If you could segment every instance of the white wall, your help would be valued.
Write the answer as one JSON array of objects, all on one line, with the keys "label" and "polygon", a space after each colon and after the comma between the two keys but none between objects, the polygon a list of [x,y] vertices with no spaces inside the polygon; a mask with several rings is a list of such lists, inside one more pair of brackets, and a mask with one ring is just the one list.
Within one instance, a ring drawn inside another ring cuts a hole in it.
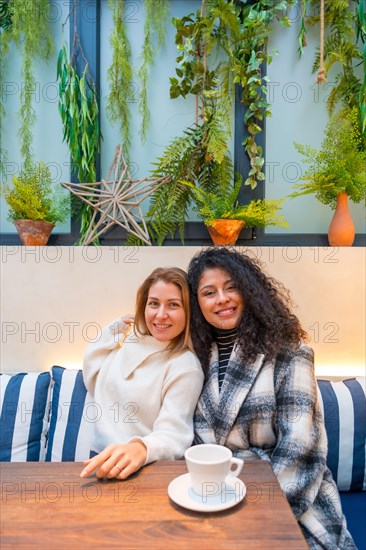
[{"label": "white wall", "polygon": [[[124,313],[133,312],[136,288],[155,267],[174,265],[186,268],[192,255],[201,248],[191,247],[138,248],[128,247],[17,247],[5,246],[0,248],[1,258],[1,368],[3,372],[35,371],[46,370],[55,363],[69,367],[80,366],[83,353],[88,342],[95,337],[96,329]],[[267,271],[285,284],[291,291],[297,314],[312,340],[316,355],[317,374],[340,375],[365,375],[365,276],[366,254],[363,248],[349,248],[251,247],[245,251],[262,259]]]}]

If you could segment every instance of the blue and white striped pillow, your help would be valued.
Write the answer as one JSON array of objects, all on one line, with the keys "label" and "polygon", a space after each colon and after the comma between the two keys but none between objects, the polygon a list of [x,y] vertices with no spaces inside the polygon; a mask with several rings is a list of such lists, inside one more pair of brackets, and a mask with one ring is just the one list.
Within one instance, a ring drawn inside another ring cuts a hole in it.
[{"label": "blue and white striped pillow", "polygon": [[84,384],[81,370],[71,370],[55,365],[51,370],[54,383],[51,401],[51,413],[49,434],[45,461],[82,461],[89,458],[94,429],[94,423],[98,420],[99,412]]},{"label": "blue and white striped pillow", "polygon": [[332,382],[324,380],[318,380],[320,394],[328,440],[328,453],[327,462],[339,489],[343,491],[353,491],[366,490],[366,411],[365,378],[344,380],[340,382]]},{"label": "blue and white striped pillow", "polygon": [[48,426],[50,387],[51,376],[49,372],[42,373],[21,373],[14,375],[0,374],[0,461],[22,462],[27,461],[44,461],[46,438]]}]

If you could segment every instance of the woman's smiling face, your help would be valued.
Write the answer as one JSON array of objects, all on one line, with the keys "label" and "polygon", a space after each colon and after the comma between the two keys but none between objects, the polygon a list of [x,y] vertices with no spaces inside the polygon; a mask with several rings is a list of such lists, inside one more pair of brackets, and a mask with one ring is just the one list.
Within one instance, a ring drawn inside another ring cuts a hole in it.
[{"label": "woman's smiling face", "polygon": [[186,314],[184,308],[181,290],[177,285],[160,280],[153,284],[150,288],[147,301],[145,308],[145,321],[150,334],[159,341],[164,342],[169,342],[178,336],[184,331],[186,324]]},{"label": "woman's smiling face", "polygon": [[204,271],[199,282],[198,289],[198,302],[203,315],[208,323],[217,328],[228,329],[232,329],[238,326],[244,310],[244,301],[235,284],[230,275],[224,270],[217,268],[209,268]]}]

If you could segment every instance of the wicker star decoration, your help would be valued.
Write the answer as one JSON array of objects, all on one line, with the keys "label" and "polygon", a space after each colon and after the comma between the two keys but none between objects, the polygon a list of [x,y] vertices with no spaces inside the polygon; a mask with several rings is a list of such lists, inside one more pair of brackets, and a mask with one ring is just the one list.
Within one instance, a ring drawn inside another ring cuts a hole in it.
[{"label": "wicker star decoration", "polygon": [[141,179],[132,179],[129,172],[128,167],[122,152],[122,146],[118,145],[106,180],[94,183],[62,183],[62,185],[81,200],[90,206],[93,211],[89,226],[84,237],[82,244],[88,245],[115,225],[119,225],[128,232],[138,237],[147,244],[152,245],[141,207],[141,203],[161,186],[171,181],[170,176],[158,178],[149,177]]}]

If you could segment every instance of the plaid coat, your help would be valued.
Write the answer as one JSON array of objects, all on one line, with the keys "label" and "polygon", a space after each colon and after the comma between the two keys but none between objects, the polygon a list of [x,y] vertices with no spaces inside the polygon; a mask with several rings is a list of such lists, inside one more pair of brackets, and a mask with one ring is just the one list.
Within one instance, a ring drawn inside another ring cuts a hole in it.
[{"label": "plaid coat", "polygon": [[327,439],[317,395],[317,386],[314,373],[314,355],[312,349],[304,345],[295,350],[285,350],[278,355],[275,361],[267,361],[263,355],[258,355],[254,363],[242,365],[234,345],[220,393],[218,386],[218,350],[215,342],[212,349],[209,372],[195,412],[195,443],[214,443],[227,446],[232,449],[235,456],[245,458],[249,451],[270,462],[282,488],[302,529],[310,548],[333,550],[337,549],[348,550],[356,548],[346,526],[340,503],[338,491],[326,464],[327,448]]}]

